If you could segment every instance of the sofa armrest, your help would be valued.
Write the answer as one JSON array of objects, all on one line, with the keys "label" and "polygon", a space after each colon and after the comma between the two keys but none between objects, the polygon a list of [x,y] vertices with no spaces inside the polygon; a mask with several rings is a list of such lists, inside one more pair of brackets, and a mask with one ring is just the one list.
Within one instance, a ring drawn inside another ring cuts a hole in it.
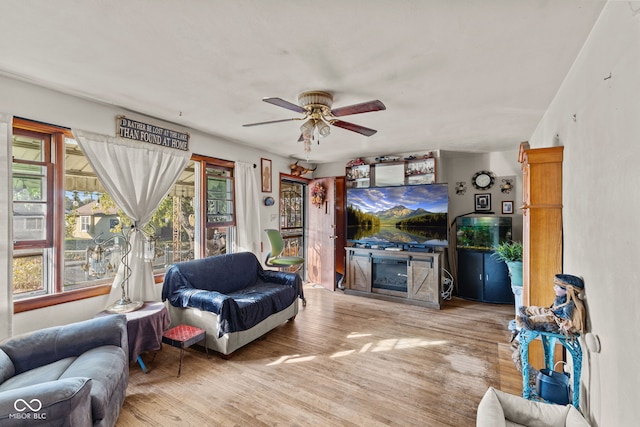
[{"label": "sofa armrest", "polygon": [[47,328],[10,338],[2,343],[0,347],[9,357],[15,366],[15,375],[68,357],[76,357],[90,349],[106,345],[114,345],[122,348],[128,355],[128,344],[126,318],[124,314],[114,314],[65,325]]},{"label": "sofa armrest", "polygon": [[479,427],[501,427],[506,426],[506,422],[504,412],[500,401],[498,398],[494,388],[490,387],[481,400],[477,409],[476,426]]},{"label": "sofa armrest", "polygon": [[38,425],[92,426],[91,403],[90,393],[91,387],[91,379],[76,377],[66,379],[47,382],[0,392],[0,425]]},{"label": "sofa armrest", "polygon": [[258,273],[261,280],[267,283],[273,283],[285,286],[290,286],[295,288],[298,296],[304,299],[302,284],[302,280],[300,276],[296,273],[291,273],[272,270],[264,270]]},{"label": "sofa armrest", "polygon": [[579,412],[572,405],[559,405],[528,400],[520,396],[509,394],[493,388],[489,387],[478,406],[476,422],[476,427],[498,427],[507,425],[507,421],[513,424],[530,426],[563,426],[568,425],[585,427],[589,425]]}]

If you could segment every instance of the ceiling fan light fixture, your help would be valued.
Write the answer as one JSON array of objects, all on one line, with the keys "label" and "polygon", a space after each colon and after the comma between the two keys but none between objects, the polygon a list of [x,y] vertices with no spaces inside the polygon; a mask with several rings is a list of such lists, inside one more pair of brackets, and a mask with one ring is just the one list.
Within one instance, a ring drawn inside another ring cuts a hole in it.
[{"label": "ceiling fan light fixture", "polygon": [[313,119],[309,119],[303,123],[300,128],[300,130],[304,138],[311,138],[315,125],[315,123]]},{"label": "ceiling fan light fixture", "polygon": [[318,130],[318,132],[321,137],[325,137],[330,135],[330,126],[323,120],[319,120],[316,124],[316,126]]},{"label": "ceiling fan light fixture", "polygon": [[277,97],[266,97],[261,100],[273,105],[303,114],[302,117],[267,121],[255,123],[243,124],[246,127],[284,122],[295,120],[303,120],[304,122],[300,127],[301,135],[298,141],[303,141],[307,156],[311,149],[311,140],[319,144],[319,139],[331,135],[331,125],[369,137],[378,131],[363,126],[337,119],[339,117],[376,111],[385,110],[385,106],[380,100],[374,100],[332,109],[333,101],[333,93],[325,91],[308,91],[298,94],[298,105]]}]

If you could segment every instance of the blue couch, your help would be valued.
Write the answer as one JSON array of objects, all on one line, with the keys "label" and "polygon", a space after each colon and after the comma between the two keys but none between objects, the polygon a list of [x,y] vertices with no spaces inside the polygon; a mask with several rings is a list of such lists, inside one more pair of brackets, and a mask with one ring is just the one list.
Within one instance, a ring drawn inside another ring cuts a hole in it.
[{"label": "blue couch", "polygon": [[0,344],[0,425],[95,426],[114,426],[125,398],[129,377],[128,345],[125,315],[113,315],[56,327],[48,328],[9,338]]},{"label": "blue couch", "polygon": [[178,324],[186,324],[206,329],[207,347],[227,356],[240,347],[254,340],[284,322],[295,317],[298,311],[298,297],[303,298],[302,281],[297,274],[263,269],[255,255],[249,252],[216,256],[174,264],[167,269],[163,284],[162,299],[167,302],[172,327]]}]

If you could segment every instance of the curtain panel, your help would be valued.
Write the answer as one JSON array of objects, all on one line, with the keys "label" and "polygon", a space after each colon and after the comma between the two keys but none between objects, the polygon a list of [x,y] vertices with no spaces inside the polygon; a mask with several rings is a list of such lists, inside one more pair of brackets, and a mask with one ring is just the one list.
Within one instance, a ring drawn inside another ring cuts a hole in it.
[{"label": "curtain panel", "polygon": [[4,113],[0,113],[0,184],[0,206],[4,206],[6,214],[0,215],[0,341],[12,335],[13,313],[13,259],[12,216],[13,209],[12,172],[12,116]]},{"label": "curtain panel", "polygon": [[258,259],[261,259],[260,244],[261,239],[260,220],[260,196],[257,177],[254,166],[252,164],[244,162],[236,162],[234,170],[235,188],[235,197],[237,220],[237,248],[236,252],[241,252],[246,251],[254,253]]},{"label": "curtain panel", "polygon": [[[161,146],[78,130],[73,130],[74,134],[80,147],[103,185],[119,208],[131,219],[134,225],[130,235],[131,250],[128,261],[131,272],[129,279],[129,298],[135,301],[144,301],[159,300],[159,291],[154,288],[152,263],[144,260],[144,245],[145,237],[142,231],[149,221],[162,200],[168,193],[186,166],[191,156],[190,152]],[[119,270],[113,284],[114,288],[119,288],[124,277],[124,265],[120,264]],[[121,298],[121,290],[113,289],[111,297]]]}]

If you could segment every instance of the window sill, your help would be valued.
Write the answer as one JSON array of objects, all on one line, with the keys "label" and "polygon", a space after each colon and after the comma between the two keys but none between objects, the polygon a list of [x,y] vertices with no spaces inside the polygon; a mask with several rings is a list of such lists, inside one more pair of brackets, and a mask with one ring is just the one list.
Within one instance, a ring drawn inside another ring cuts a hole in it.
[{"label": "window sill", "polygon": [[[38,309],[51,306],[109,294],[112,289],[112,284],[105,284],[92,287],[43,296],[35,297],[17,301],[14,301],[14,314]],[[154,283],[158,284],[163,282],[164,274],[154,275]]]},{"label": "window sill", "polygon": [[111,284],[106,284],[77,290],[25,299],[14,302],[14,313],[19,313],[74,301],[109,294],[111,290]]}]

